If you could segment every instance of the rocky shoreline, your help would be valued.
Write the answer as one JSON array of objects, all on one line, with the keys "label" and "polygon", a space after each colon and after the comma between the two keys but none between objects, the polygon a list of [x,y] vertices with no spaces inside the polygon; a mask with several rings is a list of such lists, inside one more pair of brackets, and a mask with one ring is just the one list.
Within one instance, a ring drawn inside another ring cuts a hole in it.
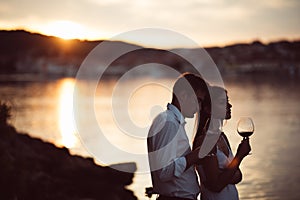
[{"label": "rocky shoreline", "polygon": [[[102,199],[109,200],[136,200],[137,198],[132,191],[125,188],[132,183],[134,172],[130,173],[119,171],[109,167],[105,167],[97,165],[92,158],[84,158],[80,156],[75,156],[70,154],[68,148],[59,148],[52,144],[22,133],[18,133],[14,127],[1,122],[0,127],[0,164],[1,168],[0,185],[0,199],[4,199],[8,200],[12,199],[17,200],[37,199],[48,200],[81,200],[85,199],[94,200]],[[132,167],[136,163],[124,163],[123,165]]]}]

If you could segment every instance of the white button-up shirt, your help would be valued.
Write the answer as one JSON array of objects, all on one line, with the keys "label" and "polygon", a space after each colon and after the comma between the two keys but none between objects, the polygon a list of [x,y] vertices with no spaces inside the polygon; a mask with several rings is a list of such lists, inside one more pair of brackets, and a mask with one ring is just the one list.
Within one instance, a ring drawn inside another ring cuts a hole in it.
[{"label": "white button-up shirt", "polygon": [[186,123],[182,114],[174,105],[168,103],[167,110],[159,114],[154,120],[148,134],[147,145],[148,143],[148,154],[151,172],[151,175],[154,192],[165,196],[187,198],[192,199],[196,199],[200,191],[197,176],[193,166],[186,170],[186,161],[185,157],[191,150],[188,137],[187,137],[184,126]]}]

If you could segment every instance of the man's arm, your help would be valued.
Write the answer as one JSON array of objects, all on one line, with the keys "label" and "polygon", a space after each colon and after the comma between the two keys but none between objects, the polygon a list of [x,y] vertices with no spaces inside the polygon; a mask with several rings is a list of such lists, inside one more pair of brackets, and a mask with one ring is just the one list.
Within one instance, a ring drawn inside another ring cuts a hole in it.
[{"label": "man's arm", "polygon": [[186,165],[185,170],[186,170],[192,166],[192,165],[199,164],[202,162],[202,161],[203,160],[198,157],[200,148],[196,148],[198,149],[195,149],[189,153],[185,156],[186,161]]},{"label": "man's arm", "polygon": [[193,144],[193,151],[192,151],[188,154],[185,156],[187,164],[186,165],[186,170],[193,165],[197,164],[201,164],[203,162],[203,158],[200,159],[199,156],[199,152],[203,142],[205,138],[205,137],[204,133],[203,135],[198,137],[194,139]]},{"label": "man's arm", "polygon": [[153,134],[152,138],[150,138],[152,146],[151,152],[149,152],[149,156],[151,168],[156,171],[162,181],[168,181],[172,179],[177,176],[177,177],[181,175],[184,171],[186,166],[186,160],[184,156],[177,156],[178,142],[176,138],[178,133],[179,128],[179,124],[177,124],[171,121],[166,121],[163,126],[158,132]]}]

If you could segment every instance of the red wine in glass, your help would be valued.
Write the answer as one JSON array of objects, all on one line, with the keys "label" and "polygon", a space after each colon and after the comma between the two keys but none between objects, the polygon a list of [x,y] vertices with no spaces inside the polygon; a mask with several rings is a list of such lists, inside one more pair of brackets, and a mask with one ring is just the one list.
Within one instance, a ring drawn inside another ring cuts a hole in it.
[{"label": "red wine in glass", "polygon": [[[237,131],[239,135],[243,137],[243,139],[247,139],[253,134],[254,130],[254,125],[253,120],[249,117],[241,117],[238,122],[237,127]],[[250,155],[251,155],[251,153],[247,154]]]},{"label": "red wine in glass", "polygon": [[238,122],[237,126],[237,130],[238,134],[244,138],[245,139],[252,135],[254,131],[254,125],[253,120],[249,117],[241,117]]},{"label": "red wine in glass", "polygon": [[241,131],[243,132],[238,132],[238,134],[244,138],[247,138],[253,134],[253,130],[252,132],[245,132]]}]

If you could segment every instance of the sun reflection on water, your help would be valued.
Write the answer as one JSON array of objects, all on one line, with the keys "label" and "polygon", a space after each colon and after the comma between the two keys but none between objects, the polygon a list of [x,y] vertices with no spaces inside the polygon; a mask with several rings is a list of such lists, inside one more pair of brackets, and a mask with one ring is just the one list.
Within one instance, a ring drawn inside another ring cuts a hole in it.
[{"label": "sun reflection on water", "polygon": [[77,139],[75,135],[76,133],[76,129],[73,114],[73,94],[74,90],[75,80],[70,78],[68,78],[62,80],[60,88],[59,107],[59,125],[61,136],[61,140],[59,143],[64,146],[68,148],[72,148],[76,145]]}]

